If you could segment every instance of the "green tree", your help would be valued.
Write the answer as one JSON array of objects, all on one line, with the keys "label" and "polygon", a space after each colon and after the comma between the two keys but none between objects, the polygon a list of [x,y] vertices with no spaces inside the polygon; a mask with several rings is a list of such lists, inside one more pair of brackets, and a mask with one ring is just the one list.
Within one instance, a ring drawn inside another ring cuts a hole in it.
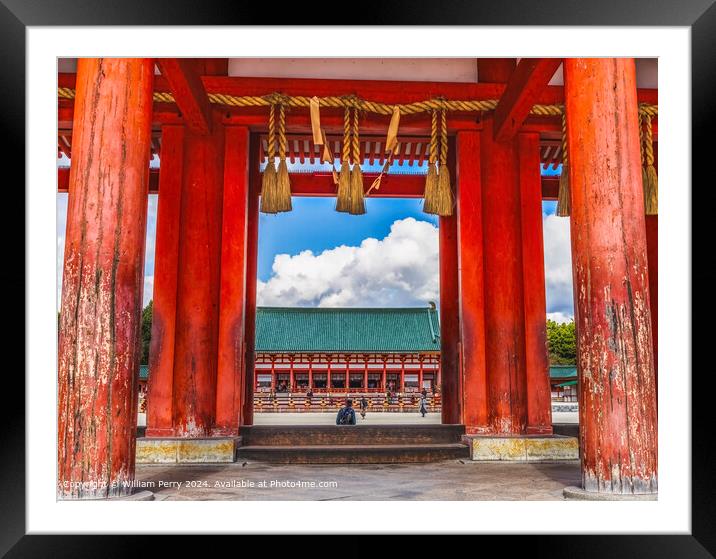
[{"label": "green tree", "polygon": [[574,320],[567,323],[558,323],[552,320],[547,320],[547,334],[550,364],[557,365],[572,365],[576,364],[576,334]]},{"label": "green tree", "polygon": [[141,334],[141,342],[142,346],[141,351],[141,364],[148,364],[149,358],[149,350],[151,338],[152,319],[153,309],[153,300],[152,299],[142,311]]}]

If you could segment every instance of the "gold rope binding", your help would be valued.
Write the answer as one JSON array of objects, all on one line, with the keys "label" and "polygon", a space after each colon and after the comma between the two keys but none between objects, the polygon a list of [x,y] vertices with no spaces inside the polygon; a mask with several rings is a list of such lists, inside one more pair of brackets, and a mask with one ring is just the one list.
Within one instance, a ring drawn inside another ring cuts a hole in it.
[{"label": "gold rope binding", "polygon": [[423,211],[429,214],[437,214],[438,181],[437,158],[437,146],[438,142],[437,129],[437,111],[432,111],[431,116],[431,133],[429,149],[428,167],[425,185]]},{"label": "gold rope binding", "polygon": [[354,108],[353,113],[352,148],[352,152],[353,166],[350,177],[350,209],[349,213],[353,215],[361,215],[366,213],[364,197],[364,192],[363,177],[361,167],[360,140],[359,135],[359,117],[358,110]]},{"label": "gold rope binding", "polygon": [[271,105],[269,109],[268,134],[267,164],[262,176],[262,184],[260,202],[260,211],[263,213],[278,213],[276,201],[277,177],[275,163],[275,106]]},{"label": "gold rope binding", "polygon": [[448,137],[446,111],[442,110],[440,114],[441,126],[440,166],[438,176],[436,204],[436,214],[440,216],[448,216],[452,215],[453,207],[453,199],[451,187],[451,181],[449,169],[447,164],[448,144]]},{"label": "gold rope binding", "polygon": [[646,215],[658,215],[658,179],[654,163],[652,120],[650,114],[645,114],[644,119],[645,127],[643,135],[643,141],[644,161],[645,165],[643,175],[643,186],[645,211]]},{"label": "gold rope binding", "polygon": [[347,106],[344,110],[344,130],[341,157],[341,169],[339,174],[336,204],[336,211],[341,212],[350,212],[350,174],[349,157],[351,144],[350,135],[350,110]]},{"label": "gold rope binding", "polygon": [[557,201],[556,215],[562,217],[566,217],[570,215],[570,202],[569,179],[567,145],[566,114],[563,111],[562,116],[562,166],[559,184],[558,203]]},{"label": "gold rope binding", "polygon": [[290,181],[286,159],[287,144],[285,118],[285,107],[282,102],[279,106],[279,121],[278,125],[279,147],[279,163],[277,171],[276,202],[276,208],[277,212],[286,212],[292,210],[291,192]]}]

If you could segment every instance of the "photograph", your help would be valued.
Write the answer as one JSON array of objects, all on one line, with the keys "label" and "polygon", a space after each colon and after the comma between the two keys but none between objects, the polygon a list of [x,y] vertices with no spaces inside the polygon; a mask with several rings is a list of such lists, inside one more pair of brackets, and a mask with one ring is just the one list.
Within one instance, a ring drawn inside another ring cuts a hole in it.
[{"label": "photograph", "polygon": [[658,298],[658,59],[621,58],[82,58],[58,60],[57,198],[58,352],[57,499],[240,500],[645,500],[658,498],[657,360]]}]

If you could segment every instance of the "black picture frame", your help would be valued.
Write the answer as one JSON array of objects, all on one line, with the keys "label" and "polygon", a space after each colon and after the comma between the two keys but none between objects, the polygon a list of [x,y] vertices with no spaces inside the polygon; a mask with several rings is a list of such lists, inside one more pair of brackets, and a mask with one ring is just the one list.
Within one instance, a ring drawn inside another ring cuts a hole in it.
[{"label": "black picture frame", "polygon": [[[605,0],[590,3],[561,0],[482,2],[465,0],[449,2],[362,2],[355,16],[341,16],[341,22],[356,25],[451,25],[690,26],[692,39],[692,181],[700,184],[700,204],[693,204],[693,255],[708,255],[713,231],[708,228],[714,217],[697,215],[714,207],[715,191],[711,142],[713,138],[716,89],[716,5],[713,0]],[[12,207],[25,209],[23,190],[17,186],[24,182],[25,136],[25,35],[27,26],[90,25],[199,25],[322,24],[320,10],[267,10],[264,4],[206,0],[197,3],[180,0],[127,0],[112,3],[88,0],[0,0],[0,50],[3,54],[3,77],[0,81],[0,120],[6,142],[3,160],[18,173],[13,186],[6,184],[6,197],[16,197]],[[707,361],[701,370],[694,358],[692,382],[692,535],[655,535],[509,536],[511,552],[554,557],[716,557],[716,464],[713,440],[712,394],[707,385],[713,366]],[[8,557],[111,557],[148,554],[144,536],[113,537],[111,542],[104,536],[25,536],[25,383],[18,367],[4,378],[5,393],[15,394],[0,407],[3,418],[0,470],[0,552]],[[174,535],[161,544],[166,556],[170,546],[180,546],[184,553],[206,551],[206,541],[189,541]],[[7,294],[25,291],[24,267],[17,266],[15,272],[3,274]],[[693,349],[711,347],[709,328],[693,328]],[[697,273],[690,271],[692,279],[714,284],[709,257]],[[1,219],[5,239],[17,239],[21,224]],[[715,305],[710,297],[699,299],[699,315],[712,317]],[[23,246],[15,242],[16,263],[24,262]],[[688,378],[690,365],[686,360],[682,371],[663,371]],[[261,549],[262,543],[255,547],[244,538],[243,549]],[[691,185],[682,185],[685,195],[692,193]],[[15,331],[25,333],[14,318]],[[25,212],[11,211],[18,216]]]}]

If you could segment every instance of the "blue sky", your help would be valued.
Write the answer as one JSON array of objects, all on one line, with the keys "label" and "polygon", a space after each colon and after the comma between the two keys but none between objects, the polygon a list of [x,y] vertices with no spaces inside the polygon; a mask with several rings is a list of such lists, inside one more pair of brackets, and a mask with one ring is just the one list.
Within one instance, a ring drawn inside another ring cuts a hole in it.
[{"label": "blue sky", "polygon": [[[430,300],[437,300],[439,295],[437,217],[422,213],[421,199],[366,199],[366,215],[354,216],[334,211],[335,198],[293,198],[293,212],[274,215],[259,215],[258,304],[314,306],[409,306],[426,304]],[[544,202],[543,207],[547,309],[549,317],[559,320],[570,320],[573,315],[568,219],[555,217],[556,202]],[[149,195],[145,267],[144,304],[152,298],[157,195]],[[58,309],[59,301],[66,216],[67,194],[57,194],[57,237]],[[559,169],[548,173],[559,174]]]}]

